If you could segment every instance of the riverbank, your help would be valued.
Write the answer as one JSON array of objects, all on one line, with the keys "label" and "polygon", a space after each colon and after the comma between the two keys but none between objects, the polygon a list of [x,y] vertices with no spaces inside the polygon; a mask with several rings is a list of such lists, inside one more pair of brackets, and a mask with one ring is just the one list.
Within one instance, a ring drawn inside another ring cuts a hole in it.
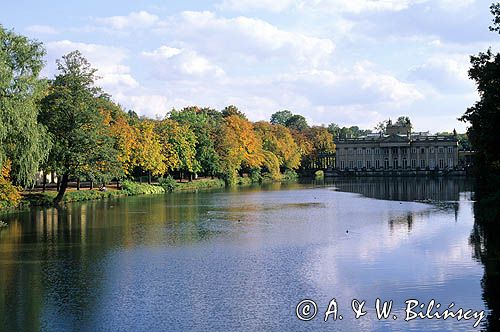
[{"label": "riverbank", "polygon": [[[95,189],[82,188],[78,190],[75,188],[69,188],[66,192],[62,200],[63,203],[86,201],[104,199],[116,197],[156,194],[165,194],[175,192],[185,192],[221,188],[226,186],[225,180],[217,178],[202,178],[191,181],[179,182],[171,178],[167,177],[156,183],[149,184],[145,183],[130,181],[123,181],[118,189],[115,185],[108,187],[106,191],[102,191]],[[43,191],[27,191],[22,193],[22,198],[20,202],[17,206],[7,205],[0,204],[0,213],[4,213],[14,211],[32,206],[53,206],[53,201],[57,194],[55,187]],[[240,177],[236,179],[234,185],[239,186],[251,185],[255,183],[266,183],[278,181],[267,177],[261,177],[254,179],[248,176]],[[280,180],[284,183],[298,179],[296,172],[285,172]]]},{"label": "riverbank", "polygon": [[[119,189],[109,188],[105,191],[100,191],[97,189],[68,190],[64,196],[62,202],[66,203],[73,202],[85,201],[103,199],[116,197],[155,194],[163,194],[172,192],[187,191],[193,191],[216,188],[220,188],[225,186],[224,180],[219,179],[201,179],[188,182],[178,182],[166,184],[154,184],[138,183],[130,181],[124,181]],[[56,191],[48,191],[44,192],[24,192],[21,204],[22,207],[33,206],[51,206],[57,193]]]}]

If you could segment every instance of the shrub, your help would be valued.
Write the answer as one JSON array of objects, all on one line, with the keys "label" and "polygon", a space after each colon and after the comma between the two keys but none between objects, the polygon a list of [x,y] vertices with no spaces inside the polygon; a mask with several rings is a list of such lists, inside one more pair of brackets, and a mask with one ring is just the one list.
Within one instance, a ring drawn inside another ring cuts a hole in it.
[{"label": "shrub", "polygon": [[169,175],[165,178],[160,178],[159,181],[159,185],[163,188],[165,192],[172,192],[178,187],[178,183],[177,182],[172,176]]},{"label": "shrub", "polygon": [[315,178],[324,178],[324,172],[321,170],[319,170],[315,172]]},{"label": "shrub", "polygon": [[21,188],[13,185],[10,181],[4,178],[0,174],[0,208],[14,207],[20,204],[21,198]]},{"label": "shrub", "polygon": [[293,170],[286,170],[283,175],[282,179],[285,181],[293,181],[298,179],[298,174]]},{"label": "shrub", "polygon": [[238,177],[236,181],[236,184],[241,185],[248,185],[252,184],[252,179],[249,177]]},{"label": "shrub", "polygon": [[146,184],[138,183],[131,181],[123,181],[122,186],[122,192],[123,192],[128,195],[152,194],[160,194],[165,193],[165,189],[163,187],[155,185]]},{"label": "shrub", "polygon": [[261,173],[261,169],[259,168],[253,168],[250,170],[249,177],[252,183],[258,183],[262,182],[262,178],[263,180]]}]

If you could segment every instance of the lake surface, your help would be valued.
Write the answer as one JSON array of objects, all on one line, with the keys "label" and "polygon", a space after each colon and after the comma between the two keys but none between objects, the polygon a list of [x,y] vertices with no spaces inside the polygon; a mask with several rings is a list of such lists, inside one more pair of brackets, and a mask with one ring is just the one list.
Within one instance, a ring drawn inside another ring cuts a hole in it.
[{"label": "lake surface", "polygon": [[[60,209],[34,209],[16,214],[0,216],[9,226],[0,230],[0,330],[89,331],[304,331],[472,331],[475,320],[458,320],[416,319],[405,322],[405,301],[412,298],[426,304],[433,298],[445,309],[452,301],[456,307],[491,313],[482,283],[486,271],[478,253],[481,249],[473,235],[474,213],[470,184],[462,179],[367,179],[298,184],[283,184],[192,193],[143,196],[70,204]],[[304,299],[314,300],[318,309],[317,316],[308,322],[296,318],[296,305]],[[374,303],[377,298],[394,301],[392,314],[388,320],[377,320]],[[342,319],[323,321],[329,303],[334,297]],[[366,315],[355,320],[351,304],[352,299],[365,300]]]}]

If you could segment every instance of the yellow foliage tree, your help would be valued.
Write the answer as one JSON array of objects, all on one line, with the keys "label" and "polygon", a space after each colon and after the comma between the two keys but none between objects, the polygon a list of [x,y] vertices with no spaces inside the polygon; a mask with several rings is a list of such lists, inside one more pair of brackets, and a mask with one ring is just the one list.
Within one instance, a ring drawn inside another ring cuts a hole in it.
[{"label": "yellow foliage tree", "polygon": [[296,169],[300,166],[301,156],[301,152],[299,147],[295,141],[289,129],[279,124],[273,125],[264,121],[256,122],[254,126],[256,133],[262,140],[264,150],[271,152],[278,158],[279,166],[286,169]]},{"label": "yellow foliage tree", "polygon": [[138,147],[138,142],[137,131],[129,123],[127,114],[116,105],[109,101],[106,103],[102,103],[99,109],[104,118],[104,124],[109,127],[110,135],[115,139],[115,147],[118,151],[118,160],[122,166],[123,171],[125,175],[129,175],[134,166],[134,152]]},{"label": "yellow foliage tree", "polygon": [[264,155],[262,147],[262,142],[253,129],[252,123],[242,117],[235,115],[231,115],[224,118],[222,128],[219,137],[219,147],[223,168],[226,173],[226,180],[230,182],[234,182],[237,171],[244,167],[251,169],[260,167],[264,162]]},{"label": "yellow foliage tree", "polygon": [[10,180],[11,163],[8,159],[3,165],[1,169],[0,180],[0,209],[3,206],[16,206],[20,203],[21,199],[21,188],[12,184]]},{"label": "yellow foliage tree", "polygon": [[163,161],[168,171],[169,170],[178,170],[190,172],[198,172],[200,168],[196,158],[196,145],[197,141],[194,133],[189,126],[170,119],[165,119],[156,123],[156,131],[160,139],[162,149]]},{"label": "yellow foliage tree", "polygon": [[134,164],[140,167],[150,175],[157,176],[161,176],[167,172],[167,167],[164,160],[160,138],[155,131],[155,123],[151,120],[141,120],[134,128],[137,139],[137,149],[134,150],[133,157]]}]

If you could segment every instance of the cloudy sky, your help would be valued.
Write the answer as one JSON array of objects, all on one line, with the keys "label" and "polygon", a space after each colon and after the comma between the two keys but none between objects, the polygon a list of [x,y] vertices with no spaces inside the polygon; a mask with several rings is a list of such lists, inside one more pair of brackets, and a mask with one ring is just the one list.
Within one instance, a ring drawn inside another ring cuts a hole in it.
[{"label": "cloudy sky", "polygon": [[254,0],[176,1],[142,0],[30,1],[19,0],[3,2],[0,23],[5,27],[43,42],[47,50],[47,67],[43,74],[51,78],[55,72],[55,59],[75,49],[80,50],[98,70],[102,79],[98,82],[122,106],[148,116],[161,116],[171,109],[192,105],[207,106],[220,109],[229,104],[237,105],[252,120],[268,119],[273,112],[284,109],[304,115],[311,124],[334,123],[372,128],[379,121],[401,115],[410,115],[417,130],[444,131],[464,131],[466,126],[456,120],[477,98],[474,85],[467,77],[469,55],[485,50],[490,46],[495,50],[500,49],[500,36],[488,31],[491,18],[488,0]]}]

